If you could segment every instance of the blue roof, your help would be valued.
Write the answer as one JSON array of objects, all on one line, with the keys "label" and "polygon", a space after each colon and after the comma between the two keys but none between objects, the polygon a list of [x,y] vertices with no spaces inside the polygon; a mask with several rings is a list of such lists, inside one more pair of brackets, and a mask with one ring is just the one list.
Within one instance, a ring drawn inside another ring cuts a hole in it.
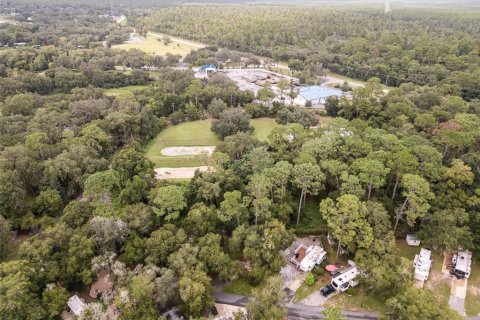
[{"label": "blue roof", "polygon": [[217,69],[217,66],[213,64],[207,64],[209,65],[204,65],[200,67],[200,70],[204,70],[208,68],[212,68]]},{"label": "blue roof", "polygon": [[336,96],[338,97],[343,96],[343,92],[341,90],[325,87],[314,85],[315,86],[310,86],[300,89],[299,95],[308,101],[315,100],[332,96]]}]

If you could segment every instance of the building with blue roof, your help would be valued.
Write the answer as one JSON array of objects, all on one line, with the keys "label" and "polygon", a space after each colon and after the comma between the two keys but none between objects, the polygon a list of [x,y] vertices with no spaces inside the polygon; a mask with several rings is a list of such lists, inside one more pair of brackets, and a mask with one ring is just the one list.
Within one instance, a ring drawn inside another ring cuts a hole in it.
[{"label": "building with blue roof", "polygon": [[218,68],[217,67],[216,65],[212,64],[207,64],[209,65],[204,65],[200,67],[199,66],[199,71],[208,75],[209,74],[216,73]]},{"label": "building with blue roof", "polygon": [[294,103],[302,106],[306,106],[309,102],[312,107],[317,107],[325,104],[326,99],[330,97],[336,97],[340,98],[345,94],[340,90],[327,87],[315,85],[311,86],[300,88],[298,95],[295,99]]}]

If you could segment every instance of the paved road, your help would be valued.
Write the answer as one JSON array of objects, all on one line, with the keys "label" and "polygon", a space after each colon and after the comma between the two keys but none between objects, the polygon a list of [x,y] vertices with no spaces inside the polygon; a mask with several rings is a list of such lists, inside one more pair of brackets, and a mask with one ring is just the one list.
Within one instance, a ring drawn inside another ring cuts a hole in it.
[{"label": "paved road", "polygon": [[[288,319],[322,319],[324,318],[321,312],[325,309],[322,307],[315,307],[288,303],[284,305],[286,306],[288,313]],[[248,302],[249,302],[249,298],[243,296],[224,293],[222,292],[214,292],[213,295],[216,303],[233,305],[240,307],[245,307]],[[374,320],[379,319],[379,315],[377,313],[363,312],[358,312],[346,311],[345,314],[349,320]]]}]

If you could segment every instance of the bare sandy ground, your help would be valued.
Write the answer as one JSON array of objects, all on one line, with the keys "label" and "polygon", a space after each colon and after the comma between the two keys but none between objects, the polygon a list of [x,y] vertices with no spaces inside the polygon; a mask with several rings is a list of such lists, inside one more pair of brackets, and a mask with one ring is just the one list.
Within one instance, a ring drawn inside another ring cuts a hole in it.
[{"label": "bare sandy ground", "polygon": [[198,167],[194,167],[172,168],[155,168],[156,178],[160,180],[173,179],[188,179],[193,178],[194,174],[197,169],[203,172],[214,170],[213,168],[206,166],[202,166]]},{"label": "bare sandy ground", "polygon": [[204,152],[208,152],[209,155],[212,155],[215,149],[215,146],[193,146],[191,147],[181,146],[179,147],[168,147],[164,148],[161,150],[161,154],[165,156],[190,156],[199,155],[203,153]]}]

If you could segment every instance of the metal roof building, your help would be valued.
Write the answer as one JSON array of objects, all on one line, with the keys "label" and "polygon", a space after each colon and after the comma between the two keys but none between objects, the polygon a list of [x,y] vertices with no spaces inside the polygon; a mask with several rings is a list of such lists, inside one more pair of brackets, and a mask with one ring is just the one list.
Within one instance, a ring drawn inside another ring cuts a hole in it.
[{"label": "metal roof building", "polygon": [[299,90],[297,98],[295,99],[295,103],[305,106],[309,102],[313,106],[323,105],[328,97],[341,97],[345,94],[340,90],[327,87],[315,85],[311,86],[304,87]]}]

